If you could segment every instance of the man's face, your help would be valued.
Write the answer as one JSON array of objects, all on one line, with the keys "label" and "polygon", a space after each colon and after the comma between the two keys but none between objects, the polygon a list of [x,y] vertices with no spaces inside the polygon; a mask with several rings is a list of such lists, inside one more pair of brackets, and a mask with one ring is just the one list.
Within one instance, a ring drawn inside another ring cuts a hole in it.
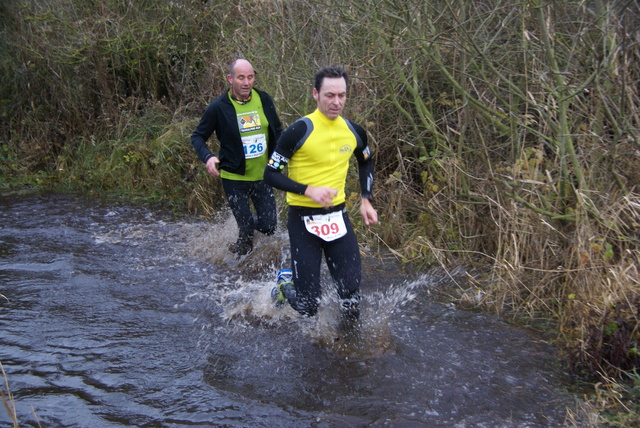
[{"label": "man's face", "polygon": [[329,119],[333,120],[340,116],[344,107],[346,99],[346,83],[343,77],[337,78],[324,78],[319,93],[314,87],[313,94],[314,98],[317,102],[318,110]]},{"label": "man's face", "polygon": [[250,96],[255,80],[255,74],[251,63],[245,60],[241,60],[236,63],[233,70],[233,74],[227,75],[227,79],[231,87],[231,91],[235,98],[242,100],[246,100]]}]

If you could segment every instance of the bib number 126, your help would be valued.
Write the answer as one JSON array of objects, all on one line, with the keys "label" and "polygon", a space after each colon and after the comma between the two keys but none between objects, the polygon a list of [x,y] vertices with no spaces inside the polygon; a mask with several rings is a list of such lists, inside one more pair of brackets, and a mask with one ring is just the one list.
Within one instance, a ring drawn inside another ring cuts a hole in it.
[{"label": "bib number 126", "polygon": [[266,140],[264,135],[260,134],[258,135],[250,136],[246,136],[242,137],[242,142],[244,151],[245,159],[251,159],[259,157],[263,155],[266,151]]}]

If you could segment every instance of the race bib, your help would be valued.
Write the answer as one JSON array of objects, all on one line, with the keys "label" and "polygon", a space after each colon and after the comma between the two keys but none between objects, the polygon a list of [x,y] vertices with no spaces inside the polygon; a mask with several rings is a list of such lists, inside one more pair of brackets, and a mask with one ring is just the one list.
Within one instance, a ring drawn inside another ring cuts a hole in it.
[{"label": "race bib", "polygon": [[306,229],[312,234],[315,235],[328,242],[338,239],[346,235],[347,231],[343,216],[342,211],[338,211],[332,213],[319,215],[307,216],[303,217]]},{"label": "race bib", "polygon": [[250,159],[259,157],[265,154],[267,145],[266,138],[264,134],[257,134],[259,135],[247,136],[242,136],[242,141],[245,157],[246,159]]}]

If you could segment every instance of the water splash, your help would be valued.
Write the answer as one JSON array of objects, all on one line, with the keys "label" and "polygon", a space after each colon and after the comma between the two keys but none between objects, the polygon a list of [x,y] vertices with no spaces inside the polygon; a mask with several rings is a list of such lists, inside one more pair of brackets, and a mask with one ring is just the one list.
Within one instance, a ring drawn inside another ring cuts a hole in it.
[{"label": "water splash", "polygon": [[278,229],[273,235],[269,236],[256,232],[254,238],[254,250],[248,255],[239,257],[229,252],[228,246],[237,240],[237,225],[230,211],[226,211],[211,223],[199,223],[184,227],[184,240],[189,243],[187,250],[189,257],[211,263],[238,275],[255,277],[262,276],[267,272],[276,271],[288,265],[288,238],[285,231]]},{"label": "water splash", "polygon": [[269,296],[275,280],[249,281],[240,279],[233,284],[219,289],[217,298],[222,308],[221,317],[228,323],[244,323],[248,325],[270,327],[286,325],[293,337],[301,333],[311,341],[321,346],[351,359],[359,359],[382,355],[394,349],[391,327],[394,315],[404,306],[416,298],[415,288],[426,285],[424,281],[407,282],[391,286],[385,290],[363,295],[361,306],[362,310],[359,322],[351,329],[346,329],[341,325],[339,303],[329,281],[323,281],[324,291],[317,316],[309,318],[302,317],[288,305],[280,308],[276,307]]}]

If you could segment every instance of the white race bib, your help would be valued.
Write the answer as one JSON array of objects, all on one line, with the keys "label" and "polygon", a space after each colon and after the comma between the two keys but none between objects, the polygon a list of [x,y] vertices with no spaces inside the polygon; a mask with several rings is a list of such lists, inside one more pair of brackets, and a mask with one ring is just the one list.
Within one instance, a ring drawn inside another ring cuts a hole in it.
[{"label": "white race bib", "polygon": [[256,135],[250,136],[245,136],[241,137],[245,156],[246,159],[250,159],[259,157],[265,154],[267,146],[266,138],[264,134],[260,134]]},{"label": "white race bib", "polygon": [[306,229],[312,234],[315,235],[328,242],[335,240],[342,237],[348,232],[344,220],[342,210],[331,213],[303,217]]}]

